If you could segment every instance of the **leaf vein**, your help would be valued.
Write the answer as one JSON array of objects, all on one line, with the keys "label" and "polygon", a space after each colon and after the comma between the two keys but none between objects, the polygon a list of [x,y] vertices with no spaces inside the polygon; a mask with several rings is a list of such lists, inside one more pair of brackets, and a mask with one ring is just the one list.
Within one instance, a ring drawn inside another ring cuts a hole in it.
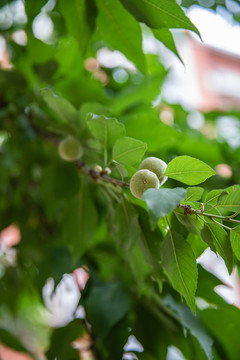
[{"label": "leaf vein", "polygon": [[172,233],[170,228],[169,232],[170,230],[170,237],[172,245],[174,256],[176,263],[179,274],[182,282],[187,294],[188,298],[189,301],[191,298],[190,293],[189,295],[189,291],[186,285],[182,275],[178,261],[176,252],[173,238]]},{"label": "leaf vein", "polygon": [[218,245],[225,257],[225,260],[228,264],[230,269],[231,265],[228,260],[228,257],[227,257],[225,252],[221,244],[218,240],[211,228],[209,224],[207,224],[208,227],[210,232],[211,232],[212,235]]},{"label": "leaf vein", "polygon": [[143,146],[138,146],[140,147],[137,147],[127,150],[126,151],[119,154],[120,155],[115,155],[114,158],[115,160],[125,156],[130,153],[133,152],[135,152],[137,150],[143,149]]},{"label": "leaf vein", "polygon": [[150,6],[159,10],[170,17],[172,17],[172,18],[181,22],[189,27],[189,25],[188,21],[182,19],[172,13],[168,12],[170,11],[165,10],[158,5],[156,5],[147,0],[143,0],[143,2],[144,2]]},{"label": "leaf vein", "polygon": [[104,1],[100,0],[97,1],[101,2],[102,6],[105,10],[106,14],[110,19],[111,22],[115,28],[118,34],[127,47],[129,52],[130,53],[134,56],[136,55],[134,51],[131,43],[128,38],[122,32],[118,25],[118,24],[115,19],[110,12],[107,7],[108,6],[104,6]]}]

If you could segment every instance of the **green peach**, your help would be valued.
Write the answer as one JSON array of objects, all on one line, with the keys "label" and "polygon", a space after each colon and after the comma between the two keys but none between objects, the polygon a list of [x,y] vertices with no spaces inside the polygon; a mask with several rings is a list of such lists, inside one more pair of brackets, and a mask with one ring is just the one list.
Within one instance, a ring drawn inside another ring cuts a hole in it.
[{"label": "green peach", "polygon": [[164,161],[158,158],[154,157],[149,157],[142,161],[142,162],[139,167],[139,169],[146,169],[156,174],[159,180],[160,186],[163,185],[168,178],[167,176],[164,176],[165,170],[166,172],[167,165]]},{"label": "green peach", "polygon": [[137,171],[132,177],[130,183],[130,190],[133,195],[137,198],[141,199],[143,194],[147,189],[152,188],[158,189],[159,187],[159,181],[157,175],[150,171],[146,169],[144,169]]},{"label": "green peach", "polygon": [[58,146],[58,152],[61,158],[66,161],[74,161],[78,159],[82,156],[83,152],[83,149],[81,144],[77,139],[72,136],[67,136],[65,139],[61,140]]}]

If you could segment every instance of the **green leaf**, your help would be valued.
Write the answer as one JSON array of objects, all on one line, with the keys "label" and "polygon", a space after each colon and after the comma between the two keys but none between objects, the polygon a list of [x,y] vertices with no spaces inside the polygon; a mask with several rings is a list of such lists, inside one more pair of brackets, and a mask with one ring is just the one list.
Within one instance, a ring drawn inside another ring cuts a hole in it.
[{"label": "green leaf", "polygon": [[169,294],[163,301],[163,304],[171,308],[179,318],[183,327],[189,330],[192,335],[196,338],[202,347],[208,359],[208,360],[212,360],[212,353],[213,339],[209,335],[203,325],[198,315],[194,316],[186,306],[182,304],[178,304]]},{"label": "green leaf", "polygon": [[187,237],[187,242],[190,244],[195,255],[196,260],[205,250],[206,250],[208,246],[207,245],[202,239],[200,235],[196,235],[192,233],[189,233]]},{"label": "green leaf", "polygon": [[217,252],[216,247],[214,243],[214,239],[212,235],[212,233],[207,225],[204,225],[204,227],[201,232],[201,237],[204,242],[209,246],[212,251],[216,253]]},{"label": "green leaf", "polygon": [[[132,82],[129,86],[124,87],[115,97],[112,102],[111,107],[114,114],[118,114],[124,112],[125,109],[131,108],[135,105],[144,104],[148,104],[148,111],[145,116],[145,119],[140,119],[141,122],[143,122],[143,126],[137,124],[142,131],[145,132],[146,117],[148,121],[151,104],[159,94],[161,86],[163,82],[164,78],[167,73],[164,69],[159,75],[159,73],[140,78],[137,84]],[[137,114],[133,113],[133,117],[135,114],[137,121],[141,114]],[[158,118],[157,127],[161,124],[159,121],[159,115]],[[140,130],[135,128],[136,132]],[[154,129],[150,128],[153,133]],[[149,131],[149,129],[146,130]]]},{"label": "green leaf", "polygon": [[200,200],[204,191],[205,190],[201,187],[189,187],[186,189],[187,191],[186,197],[185,197],[183,202],[186,203],[194,201],[196,201]]},{"label": "green leaf", "polygon": [[[37,1],[32,2],[30,1],[31,2],[26,2],[25,6],[25,10],[27,14],[28,20],[32,22],[37,15],[39,14],[42,7],[42,3]],[[5,4],[9,3],[9,0],[1,0],[0,5],[1,6],[5,5]]]},{"label": "green leaf", "polygon": [[228,211],[235,212],[240,212],[240,185],[233,185],[233,186],[226,188],[224,194],[221,195],[218,200],[217,205],[218,208],[222,208]]},{"label": "green leaf", "polygon": [[152,269],[148,261],[146,261],[145,255],[140,245],[136,242],[134,246],[130,255],[129,261],[129,265],[135,282],[135,285],[137,285],[139,291],[143,293],[146,288],[146,281],[147,277],[152,276]]},{"label": "green leaf", "polygon": [[196,297],[199,297],[204,299],[210,303],[215,304],[225,304],[225,300],[213,290],[218,286],[224,284],[216,276],[209,272],[200,265],[198,263],[198,284],[196,293]]},{"label": "green leaf", "polygon": [[129,175],[127,170],[124,166],[124,165],[121,164],[114,160],[113,161],[113,162],[115,165],[122,179],[122,180]]},{"label": "green leaf", "polygon": [[138,214],[133,205],[124,199],[122,201],[114,205],[109,208],[108,223],[109,228],[109,232],[112,237],[119,248],[124,251],[124,256],[129,256],[135,241],[138,237],[140,233],[140,228],[138,222]]},{"label": "green leaf", "polygon": [[128,294],[123,286],[118,283],[111,282],[107,283],[101,283],[97,284],[91,288],[89,295],[88,295],[84,305],[86,310],[87,318],[91,325],[94,333],[96,335],[100,338],[104,338],[109,332],[114,325],[118,322],[126,315],[129,310],[130,306],[130,299]]},{"label": "green leaf", "polygon": [[[29,352],[25,346],[22,343],[16,336],[12,334],[8,331],[4,329],[0,328],[0,338],[2,343],[11,348],[16,350],[17,351],[23,352],[29,354]],[[1,356],[1,352],[0,354]]]},{"label": "green leaf", "polygon": [[76,340],[84,333],[85,329],[83,322],[79,319],[75,319],[66,326],[59,328],[53,330],[50,341],[50,345],[46,353],[47,359],[52,360],[56,359],[63,360],[69,359],[74,360],[79,360],[79,354],[77,350],[73,348],[72,344],[74,340]]},{"label": "green leaf", "polygon": [[161,42],[171,51],[177,56],[179,60],[183,63],[182,59],[181,58],[175,45],[174,39],[170,30],[166,28],[161,28],[163,29],[153,29],[153,33],[156,39],[157,39]]},{"label": "green leaf", "polygon": [[182,182],[189,185],[196,185],[201,183],[207,179],[215,174],[215,171],[209,166],[203,162],[197,159],[185,155],[181,156],[175,158],[169,163],[165,172],[165,175],[169,177]]},{"label": "green leaf", "polygon": [[99,15],[98,22],[99,28],[103,34],[103,38],[107,44],[116,49],[120,51],[139,68],[140,71],[145,72],[145,59],[142,48],[142,36],[141,29],[139,24],[134,18],[122,5],[118,0],[98,0],[96,1],[99,11]]},{"label": "green leaf", "polygon": [[76,168],[75,164],[62,161],[59,158],[59,163],[55,158],[44,168],[42,168],[40,187],[41,196],[43,203],[45,207],[45,211],[49,218],[54,219],[56,215],[56,213],[60,213],[63,206],[67,202],[75,195],[79,192],[80,184],[80,178]]},{"label": "green leaf", "polygon": [[41,90],[41,94],[43,98],[49,107],[57,114],[60,119],[67,123],[76,121],[78,116],[78,112],[75,108],[70,102],[63,98],[54,94],[51,90],[46,88]]},{"label": "green leaf", "polygon": [[204,204],[205,205],[209,204],[214,205],[216,204],[219,197],[223,192],[225,190],[219,189],[215,189],[217,190],[213,190],[208,193],[205,199]]},{"label": "green leaf", "polygon": [[176,188],[172,189],[164,188],[159,189],[149,189],[144,192],[142,199],[146,201],[150,214],[152,220],[155,225],[161,217],[165,216],[177,207],[186,194],[186,190],[183,188]]},{"label": "green leaf", "polygon": [[200,36],[199,32],[189,19],[185,14],[181,7],[173,0],[167,0],[169,1],[161,0],[121,0],[125,7],[135,16],[138,21],[146,23],[149,26],[153,28],[180,28],[187,29],[193,31]]},{"label": "green leaf", "polygon": [[110,117],[110,110],[102,104],[97,102],[87,102],[82,104],[79,110],[79,114],[81,121],[81,122],[85,123],[88,119],[89,121],[89,116],[90,114],[99,115],[104,115],[108,117]]},{"label": "green leaf", "polygon": [[167,221],[166,222],[166,218],[164,219],[166,224],[168,224],[165,235],[166,235],[169,229],[169,227],[176,230],[184,239],[187,239],[189,232],[187,228],[180,222],[176,215],[176,212],[180,209],[176,208],[168,217]]},{"label": "green leaf", "polygon": [[220,352],[220,359],[237,360],[239,359],[240,347],[239,337],[240,319],[240,310],[235,307],[231,305],[222,305],[217,308],[213,309],[209,308],[200,312],[200,316],[202,321],[204,325],[212,336],[216,339],[221,346],[219,350]]},{"label": "green leaf", "polygon": [[175,290],[177,290],[180,294],[184,296],[188,305],[195,314],[195,294],[197,286],[197,266],[194,254],[191,247],[181,235],[171,229],[170,229],[164,240],[162,244],[161,251],[162,265],[165,271]]},{"label": "green leaf", "polygon": [[72,256],[68,247],[62,246],[53,246],[45,249],[44,254],[44,258],[38,268],[39,272],[38,279],[39,277],[39,282],[41,289],[45,284],[48,278],[53,278],[55,286],[61,281],[62,277],[65,273],[71,273],[74,269],[73,261]]},{"label": "green leaf", "polygon": [[112,147],[116,140],[124,136],[125,134],[125,128],[123,124],[119,122],[116,118],[111,118],[101,115],[100,116],[93,114],[89,114],[87,122],[89,128],[92,133],[104,146],[107,149]]},{"label": "green leaf", "polygon": [[[172,318],[164,315],[164,311],[159,310],[158,304],[150,298],[146,297],[142,297],[138,303],[136,309],[136,318],[135,323],[133,328],[133,332],[136,337],[140,343],[144,346],[144,351],[140,353],[137,353],[137,358],[140,360],[146,360],[167,359],[168,346],[176,343],[176,337],[172,336],[172,334],[177,333],[178,334],[177,341],[182,344],[183,337],[181,327],[176,326],[176,322],[173,322]],[[162,331],[163,327],[167,331]]]},{"label": "green leaf", "polygon": [[122,137],[116,141],[113,147],[112,154],[112,158],[116,161],[126,165],[132,165],[136,164],[140,162],[147,148],[147,144],[133,138],[127,137]]},{"label": "green leaf", "polygon": [[96,7],[93,0],[74,0],[70,2],[64,0],[60,0],[61,13],[65,20],[66,24],[69,34],[77,39],[80,48],[83,55],[87,50],[90,38],[94,30],[96,14],[97,14]]},{"label": "green leaf", "polygon": [[[136,110],[129,113],[122,118],[121,119],[124,123],[128,135],[136,138],[147,143],[149,153],[158,153],[160,154],[175,146],[174,144],[176,144],[181,141],[181,135],[176,129],[165,124],[159,120],[159,112],[154,109],[150,109],[150,105],[145,105],[143,110],[141,106],[136,112]],[[152,86],[151,89],[147,89],[147,93],[145,96],[149,94],[149,91],[152,91]],[[143,88],[143,97],[146,90]],[[133,96],[134,94],[130,95],[128,96]],[[155,136],[157,132],[158,136]]]},{"label": "green leaf", "polygon": [[69,246],[76,256],[80,256],[88,249],[92,246],[92,244],[96,230],[98,219],[96,208],[93,200],[91,191],[86,181],[83,178],[82,180],[79,193],[72,199],[68,203],[62,220],[63,228],[63,242]]},{"label": "green leaf", "polygon": [[200,235],[201,230],[203,227],[203,223],[196,215],[184,214],[182,210],[180,209],[176,209],[174,212],[178,220],[186,227],[188,231],[196,235]]},{"label": "green leaf", "polygon": [[233,262],[231,246],[229,236],[228,234],[221,226],[214,223],[205,223],[204,228],[201,233],[203,240],[210,245],[211,248],[214,252],[214,247],[225,262],[225,263],[230,274],[231,274],[233,265]]},{"label": "green leaf", "polygon": [[[29,34],[28,37],[28,52],[26,60],[26,68],[23,69],[24,74],[31,79],[32,74],[31,73],[32,68],[36,63],[39,64],[47,63],[49,61],[53,60],[55,52],[53,47],[51,47],[42,41],[36,38],[33,34]],[[21,66],[21,61],[20,64],[17,64]]]},{"label": "green leaf", "polygon": [[157,278],[158,279],[162,279],[162,271],[161,267],[159,263],[160,257],[160,247],[163,237],[161,232],[158,227],[154,230],[151,229],[147,215],[147,212],[142,208],[138,207],[139,217],[139,222],[142,230],[141,235],[139,238],[139,245],[147,263],[151,265]]},{"label": "green leaf", "polygon": [[[80,182],[80,178],[78,173],[74,164],[62,161],[58,162],[55,158],[54,161],[47,166],[44,170],[42,174],[42,189],[44,192],[45,201],[49,204],[49,198],[53,201],[68,199],[76,194],[79,190]],[[71,183],[71,186],[68,185]]]},{"label": "green leaf", "polygon": [[240,226],[233,227],[230,233],[230,240],[233,251],[238,260],[240,260]]},{"label": "green leaf", "polygon": [[[181,135],[181,140],[177,144],[178,153],[183,154],[187,154],[195,158],[200,159],[208,164],[212,163],[213,164],[219,163],[223,162],[223,156],[220,149],[219,144],[215,141],[208,139],[202,134],[198,132],[192,131],[189,132],[189,128],[181,126],[182,131]],[[180,113],[176,110],[179,116],[184,116],[184,113]]]}]

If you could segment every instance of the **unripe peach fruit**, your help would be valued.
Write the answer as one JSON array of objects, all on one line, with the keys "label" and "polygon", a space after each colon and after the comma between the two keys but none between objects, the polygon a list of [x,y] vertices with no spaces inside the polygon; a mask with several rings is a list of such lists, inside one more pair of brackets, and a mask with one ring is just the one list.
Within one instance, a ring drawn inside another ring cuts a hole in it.
[{"label": "unripe peach fruit", "polygon": [[150,171],[146,169],[144,169],[137,171],[132,177],[130,183],[130,190],[133,195],[137,198],[141,199],[143,194],[147,189],[152,188],[158,189],[159,187],[159,181],[157,175]]},{"label": "unripe peach fruit", "polygon": [[156,174],[159,180],[160,186],[163,185],[168,178],[167,176],[164,176],[165,170],[166,172],[167,165],[164,161],[158,158],[154,157],[149,157],[142,161],[142,162],[139,167],[139,169],[146,169]]},{"label": "unripe peach fruit", "polygon": [[66,138],[61,141],[60,142],[58,146],[58,150],[60,157],[66,161],[74,161],[80,158],[81,157],[83,153],[83,149],[81,144],[77,139],[72,136],[67,136]]}]

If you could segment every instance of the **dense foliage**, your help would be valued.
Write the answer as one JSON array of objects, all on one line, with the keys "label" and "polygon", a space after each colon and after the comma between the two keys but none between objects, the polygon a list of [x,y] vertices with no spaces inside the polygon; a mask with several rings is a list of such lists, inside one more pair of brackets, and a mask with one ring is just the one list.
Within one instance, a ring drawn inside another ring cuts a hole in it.
[{"label": "dense foliage", "polygon": [[[226,303],[213,289],[222,282],[198,264],[197,259],[208,247],[222,257],[230,274],[234,265],[238,266],[240,257],[240,188],[239,184],[240,151],[237,147],[233,148],[222,138],[208,138],[201,132],[189,127],[189,113],[179,105],[171,105],[159,99],[162,85],[168,72],[157,54],[143,54],[142,37],[151,34],[178,56],[170,29],[186,29],[199,34],[182,9],[174,0],[82,0],[49,2],[25,0],[25,18],[18,19],[14,14],[16,2],[3,1],[1,11],[8,11],[10,25],[2,25],[2,35],[6,40],[11,66],[0,71],[0,140],[0,195],[0,231],[14,223],[21,231],[21,240],[15,248],[0,246],[0,342],[17,350],[24,351],[36,359],[75,359],[79,358],[78,351],[72,346],[73,340],[86,338],[93,359],[122,359],[129,336],[133,334],[140,343],[137,350],[129,348],[136,359],[166,359],[171,346],[178,348],[186,359],[238,359],[240,351],[238,336],[240,313],[237,308]],[[60,320],[69,309],[63,305],[66,294],[72,290],[66,287],[64,292],[46,294],[49,278],[53,278],[52,293],[63,276],[83,267],[90,275],[79,302],[86,312],[78,317],[76,310],[79,298],[68,320],[54,324],[46,310],[53,311]],[[152,156],[159,158],[168,164],[164,175],[169,179],[158,189],[148,189],[141,199],[134,198],[129,189],[130,178],[137,172],[142,159]],[[41,16],[47,18],[54,27],[51,36],[43,41],[37,38],[33,26]],[[105,48],[123,53],[132,64],[121,58],[120,62],[100,63],[99,54]],[[223,163],[232,167],[232,176],[227,178],[214,174],[216,166]],[[205,124],[214,128],[219,114],[213,112],[205,115]],[[58,148],[65,138],[79,141],[66,150]],[[26,44],[16,42],[15,33],[20,30],[25,30]],[[164,114],[175,119],[167,125],[164,121]],[[76,153],[76,160],[70,161],[69,154]]]}]

